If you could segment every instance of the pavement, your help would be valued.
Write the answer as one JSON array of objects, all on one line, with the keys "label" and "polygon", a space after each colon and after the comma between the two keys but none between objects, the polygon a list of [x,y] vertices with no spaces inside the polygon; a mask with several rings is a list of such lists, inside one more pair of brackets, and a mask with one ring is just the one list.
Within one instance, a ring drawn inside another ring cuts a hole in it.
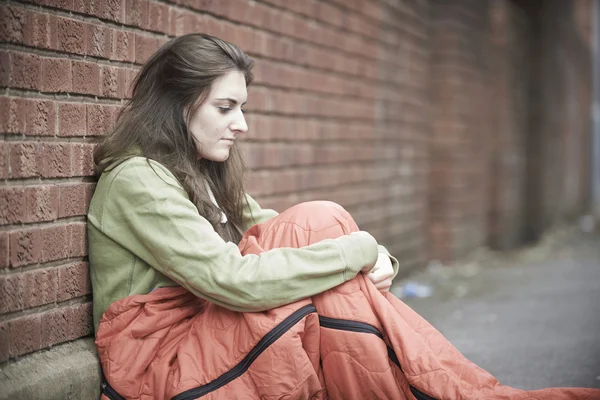
[{"label": "pavement", "polygon": [[429,286],[433,290],[430,298],[403,298],[406,303],[426,319],[469,359],[495,376],[501,384],[528,390],[550,387],[585,387],[600,388],[600,234],[583,233],[572,227],[552,232],[537,246],[510,253],[498,254],[480,249],[461,262],[449,267],[434,262],[426,269],[394,283],[392,291],[401,297],[401,288],[407,283],[414,282]]}]

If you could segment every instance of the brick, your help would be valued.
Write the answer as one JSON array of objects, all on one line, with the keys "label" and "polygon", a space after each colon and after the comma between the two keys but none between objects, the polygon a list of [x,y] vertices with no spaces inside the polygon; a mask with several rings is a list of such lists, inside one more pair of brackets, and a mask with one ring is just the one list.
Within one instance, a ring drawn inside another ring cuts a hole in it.
[{"label": "brick", "polygon": [[135,47],[134,43],[135,37],[133,32],[117,30],[112,30],[112,35],[113,49],[111,59],[120,61],[124,61],[133,62],[135,55]]},{"label": "brick", "polygon": [[138,69],[126,69],[125,93],[125,95],[128,99],[132,96],[132,92],[134,87],[135,80],[139,71]]},{"label": "brick", "polygon": [[77,93],[96,95],[100,95],[100,69],[98,65],[93,63],[80,61],[72,61],[72,90]]},{"label": "brick", "polygon": [[72,0],[45,0],[45,4],[49,6],[65,10],[73,10],[74,6],[73,5],[74,1]]},{"label": "brick", "polygon": [[41,85],[41,59],[38,55],[18,52],[10,52],[10,60],[11,64],[10,69],[11,73],[10,78],[10,86],[15,87],[29,89],[38,89]]},{"label": "brick", "polygon": [[87,32],[87,54],[93,56],[105,58],[110,58],[112,49],[112,36],[110,28],[93,24],[89,24]]},{"label": "brick", "polygon": [[0,325],[0,364],[8,360],[10,355],[9,351],[10,345],[10,340],[8,324],[7,322],[2,322]]},{"label": "brick", "polygon": [[9,176],[12,178],[22,178],[39,176],[38,159],[37,155],[40,149],[40,144],[31,142],[17,142],[10,144],[10,172]]},{"label": "brick", "polygon": [[3,132],[24,134],[26,130],[26,120],[28,108],[27,101],[24,99],[18,98],[2,97],[0,100],[0,114],[1,118],[0,125]]},{"label": "brick", "polygon": [[58,20],[57,32],[58,44],[58,50],[71,53],[80,54],[86,54],[87,34],[87,24],[81,21],[60,17]]},{"label": "brick", "polygon": [[102,17],[102,0],[74,0],[73,9],[74,11],[86,14],[95,16]]},{"label": "brick", "polygon": [[0,270],[8,267],[10,263],[9,237],[9,232],[0,232]]},{"label": "brick", "polygon": [[86,227],[85,223],[75,223],[68,225],[67,229],[70,235],[70,257],[82,257],[87,255],[87,236]]},{"label": "brick", "polygon": [[0,276],[0,313],[4,314],[5,313],[22,310],[24,306],[24,280],[22,274],[13,274],[7,275]]},{"label": "brick", "polygon": [[46,312],[41,315],[41,344],[44,348],[50,346],[70,340],[72,336],[73,309],[69,306],[64,306],[58,309]]},{"label": "brick", "polygon": [[41,228],[40,232],[42,249],[41,252],[41,262],[45,262],[63,259],[69,257],[70,249],[70,233],[68,225],[59,225],[57,226],[53,226]]},{"label": "brick", "polygon": [[165,4],[153,2],[148,2],[148,24],[142,28],[155,31],[162,32],[166,31],[170,25],[169,16],[169,6]]},{"label": "brick", "polygon": [[58,136],[84,136],[86,133],[86,105],[81,103],[59,103],[58,108]]},{"label": "brick", "polygon": [[58,287],[58,272],[56,268],[48,268],[46,269],[33,271],[22,274],[24,282],[24,307],[29,308],[51,303],[56,302]]},{"label": "brick", "polygon": [[148,20],[148,0],[126,0],[126,23],[129,25],[134,25],[139,27],[143,27],[147,26]]},{"label": "brick", "polygon": [[104,0],[101,2],[103,6],[102,13],[104,18],[119,22],[125,22],[125,0]]},{"label": "brick", "polygon": [[59,188],[55,185],[45,185],[25,188],[26,210],[26,222],[51,221],[57,219],[59,206]]},{"label": "brick", "polygon": [[59,16],[52,14],[48,14],[48,34],[47,39],[49,44],[48,48],[54,50],[59,50],[59,45],[58,33],[59,29],[58,26],[59,20]]},{"label": "brick", "polygon": [[10,224],[25,221],[26,207],[24,200],[24,189],[19,187],[0,187],[0,224]]},{"label": "brick", "polygon": [[0,96],[0,132],[7,132],[9,128],[10,109],[10,105],[11,99],[5,96]]},{"label": "brick", "polygon": [[72,175],[72,149],[75,144],[63,143],[44,143],[41,157],[39,170],[42,177],[46,178],[55,177],[68,177]]},{"label": "brick", "polygon": [[85,262],[78,262],[62,266],[58,268],[58,274],[59,286],[57,296],[57,301],[64,301],[86,295],[91,293],[91,285],[89,273],[89,265]]},{"label": "brick", "polygon": [[135,62],[139,64],[143,64],[155,53],[158,48],[158,42],[156,38],[148,35],[141,34],[135,33]]},{"label": "brick", "polygon": [[102,136],[108,133],[113,129],[116,118],[116,107],[112,106],[95,104],[87,104],[87,134],[93,136]]},{"label": "brick", "polygon": [[71,65],[71,61],[67,59],[44,58],[42,61],[42,77],[41,92],[69,92],[71,89],[72,80]]},{"label": "brick", "polygon": [[59,213],[58,211],[59,218],[82,215],[86,215],[88,210],[89,204],[94,191],[95,185],[94,183],[75,183],[73,184],[63,184],[59,185]]},{"label": "brick", "polygon": [[74,144],[72,148],[72,157],[71,161],[72,165],[72,176],[94,176],[93,158],[93,154],[95,145],[86,143],[84,144]]},{"label": "brick", "polygon": [[127,77],[127,72],[124,68],[103,66],[101,69],[101,92],[102,96],[114,98],[124,98],[125,84]]},{"label": "brick", "polygon": [[41,346],[41,319],[40,315],[31,315],[8,321],[10,341],[10,356],[13,357],[39,350]]},{"label": "brick", "polygon": [[10,263],[12,267],[19,267],[25,265],[38,263],[41,258],[42,248],[42,238],[40,230],[37,227],[32,229],[24,229],[10,232]]},{"label": "brick", "polygon": [[4,6],[0,6],[0,41],[16,43],[22,43],[24,40],[24,34],[26,22],[26,15],[24,10],[20,8],[3,5]]},{"label": "brick", "polygon": [[55,136],[56,132],[56,113],[57,115],[56,104],[54,101],[46,101],[30,100],[28,104],[27,126],[26,133],[28,135]]},{"label": "brick", "polygon": [[9,156],[9,144],[5,142],[1,142],[0,145],[0,179],[4,179],[8,178]]},{"label": "brick", "polygon": [[84,304],[73,306],[73,318],[71,322],[72,335],[70,339],[72,340],[93,334],[93,323],[92,304],[93,303],[89,302]]},{"label": "brick", "polygon": [[9,52],[5,51],[0,51],[0,86],[5,87],[9,86],[11,79],[11,57]]},{"label": "brick", "polygon": [[[25,44],[35,47],[39,47],[51,49],[56,49],[56,46],[52,47],[50,36],[50,15],[42,13],[33,12],[29,12],[27,18],[27,24],[25,28],[24,39]],[[57,20],[55,16],[53,20]]]}]

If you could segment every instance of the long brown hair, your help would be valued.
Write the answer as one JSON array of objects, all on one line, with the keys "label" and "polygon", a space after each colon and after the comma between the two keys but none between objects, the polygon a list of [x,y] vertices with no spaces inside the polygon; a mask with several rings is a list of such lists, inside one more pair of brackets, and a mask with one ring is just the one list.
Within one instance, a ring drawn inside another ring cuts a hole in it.
[{"label": "long brown hair", "polygon": [[[227,160],[223,162],[215,162],[199,158],[196,143],[188,131],[186,121],[205,102],[216,79],[231,71],[239,71],[244,74],[247,85],[251,84],[253,61],[235,45],[206,34],[194,33],[175,38],[167,43],[154,54],[142,68],[135,81],[131,98],[119,117],[115,128],[96,149],[93,158],[98,175],[116,160],[137,152],[149,159],[157,161],[170,170],[181,183],[202,216],[206,218],[223,239],[237,243],[241,239],[242,213],[244,198],[243,177],[245,166],[238,146],[234,145]],[[228,222],[222,225],[220,211],[211,201],[204,182],[210,186],[221,209],[227,216]]]}]

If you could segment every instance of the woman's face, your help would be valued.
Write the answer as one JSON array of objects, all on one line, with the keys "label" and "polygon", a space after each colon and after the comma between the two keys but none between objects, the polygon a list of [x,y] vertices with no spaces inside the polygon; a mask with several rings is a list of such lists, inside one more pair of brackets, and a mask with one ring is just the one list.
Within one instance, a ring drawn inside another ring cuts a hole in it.
[{"label": "woman's face", "polygon": [[195,139],[200,157],[211,161],[222,162],[228,159],[230,151],[238,134],[247,132],[248,128],[243,113],[242,106],[247,102],[247,90],[244,75],[238,71],[230,71],[215,81],[206,100],[191,117],[189,121],[188,129]]}]

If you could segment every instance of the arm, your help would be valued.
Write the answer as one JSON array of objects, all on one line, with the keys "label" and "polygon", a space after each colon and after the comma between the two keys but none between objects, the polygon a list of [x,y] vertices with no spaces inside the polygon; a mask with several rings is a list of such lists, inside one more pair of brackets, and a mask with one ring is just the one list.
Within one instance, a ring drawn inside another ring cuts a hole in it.
[{"label": "arm", "polygon": [[299,249],[286,248],[272,250],[259,255],[242,256],[234,243],[223,241],[205,218],[201,217],[181,186],[169,171],[158,163],[152,162],[153,169],[143,160],[128,163],[116,172],[105,200],[100,218],[100,230],[152,266],[199,297],[236,311],[260,311],[269,309],[320,293],[353,278],[364,266],[373,264],[377,258],[377,243],[367,232],[358,232],[335,239],[327,240]]},{"label": "arm", "polygon": [[[262,223],[278,215],[277,211],[270,209],[262,209],[258,203],[250,196],[246,194],[247,205],[244,209],[243,219],[244,223],[244,232],[253,225]],[[393,270],[392,280],[396,276],[399,270],[399,263],[397,259],[391,255],[385,247],[381,245],[378,245],[378,252],[384,254],[389,257]]]}]

